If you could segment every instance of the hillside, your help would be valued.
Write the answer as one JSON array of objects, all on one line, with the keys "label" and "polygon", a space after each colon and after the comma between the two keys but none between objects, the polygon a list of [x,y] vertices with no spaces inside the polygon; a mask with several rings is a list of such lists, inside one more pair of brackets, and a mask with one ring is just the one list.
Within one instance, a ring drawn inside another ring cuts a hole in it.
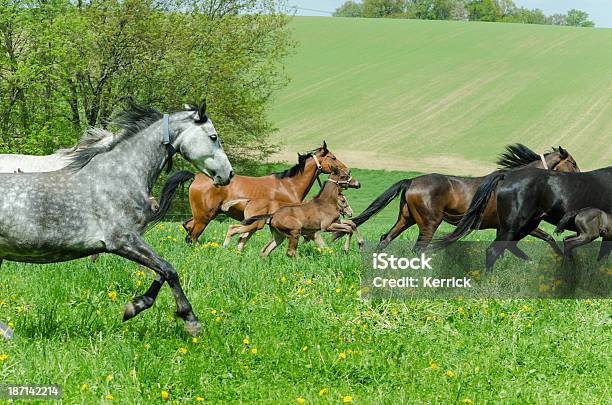
[{"label": "hillside", "polygon": [[279,130],[272,139],[282,144],[283,152],[278,156],[294,162],[295,152],[311,149],[324,138],[341,158],[354,167],[446,172],[460,174],[481,174],[492,168],[492,162],[506,143],[522,142],[540,151],[559,144],[569,149],[584,170],[612,164],[612,29],[587,29],[530,25],[381,19],[357,19],[298,17],[291,23],[299,46],[286,63],[291,82],[275,99],[271,117]]}]

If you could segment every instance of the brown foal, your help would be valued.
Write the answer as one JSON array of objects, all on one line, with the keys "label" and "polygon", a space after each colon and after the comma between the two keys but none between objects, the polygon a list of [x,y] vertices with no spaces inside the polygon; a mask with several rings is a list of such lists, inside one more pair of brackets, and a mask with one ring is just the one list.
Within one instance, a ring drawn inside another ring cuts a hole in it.
[{"label": "brown foal", "polygon": [[341,214],[341,197],[342,189],[350,187],[359,188],[359,182],[351,178],[347,172],[333,169],[330,176],[319,193],[309,201],[301,204],[282,207],[272,214],[261,215],[249,218],[243,221],[243,225],[249,225],[261,220],[266,220],[272,232],[273,238],[261,251],[261,256],[266,257],[286,239],[290,239],[287,251],[287,256],[295,257],[300,235],[313,237],[315,233],[322,231],[329,232],[343,232],[352,234],[353,226],[338,221]]},{"label": "brown foal", "polygon": [[[229,247],[232,237],[237,234],[240,234],[239,241],[236,250],[241,252],[247,240],[251,237],[253,233],[263,229],[267,221],[265,218],[248,225],[230,225],[226,234],[223,247]],[[246,206],[244,212],[245,217],[247,218],[268,213],[273,213],[283,206],[289,206],[295,204],[286,204],[273,201],[259,199],[250,201],[238,200],[230,201],[226,204],[230,206],[239,202],[246,202]],[[338,197],[337,203],[342,216],[353,217],[353,212],[344,194],[341,192]],[[352,234],[355,233],[360,247],[363,243],[363,239],[355,224],[350,220],[344,220],[343,223],[350,225],[352,230],[348,235],[348,237],[343,248],[346,252],[349,247]],[[314,236],[316,242],[319,247],[323,247],[325,243],[321,243],[320,235],[317,231]],[[229,207],[225,205],[222,208],[225,212]]]},{"label": "brown foal", "polygon": [[[334,168],[344,171],[348,170],[347,166],[342,162],[329,150],[324,141],[323,146],[305,155],[300,155],[298,164],[284,172],[276,173],[261,177],[235,176],[227,186],[215,187],[209,178],[201,174],[197,174],[189,189],[189,200],[193,217],[182,225],[188,233],[186,240],[187,244],[197,240],[208,224],[213,219],[219,214],[224,203],[234,200],[244,200],[228,207],[227,215],[236,220],[243,220],[246,201],[255,200],[262,200],[275,201],[282,204],[299,204],[306,196],[320,173],[330,174]],[[272,211],[258,213],[268,213]]]}]

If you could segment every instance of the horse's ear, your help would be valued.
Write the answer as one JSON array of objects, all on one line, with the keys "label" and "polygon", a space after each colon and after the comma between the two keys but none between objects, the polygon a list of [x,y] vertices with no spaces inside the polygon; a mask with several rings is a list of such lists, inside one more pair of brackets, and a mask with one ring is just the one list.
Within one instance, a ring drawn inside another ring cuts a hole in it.
[{"label": "horse's ear", "polygon": [[567,151],[560,146],[558,150],[562,158],[564,159],[568,158],[569,154]]},{"label": "horse's ear", "polygon": [[322,145],[324,151],[328,151],[326,142],[324,139],[323,143],[323,147]]},{"label": "horse's ear", "polygon": [[195,121],[199,123],[206,123],[208,120],[206,113],[207,106],[206,99],[203,99],[203,100],[199,107],[198,108],[197,113],[195,117]]}]

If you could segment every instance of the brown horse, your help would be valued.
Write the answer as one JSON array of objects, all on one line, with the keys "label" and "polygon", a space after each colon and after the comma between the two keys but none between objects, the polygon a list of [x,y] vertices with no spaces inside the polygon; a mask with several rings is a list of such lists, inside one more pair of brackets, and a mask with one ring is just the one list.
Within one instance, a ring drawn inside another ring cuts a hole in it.
[{"label": "brown horse", "polygon": [[[335,168],[348,172],[348,167],[329,151],[324,141],[323,146],[305,155],[298,154],[298,164],[285,171],[260,177],[235,176],[228,186],[215,187],[208,177],[198,174],[189,189],[189,200],[193,217],[185,222],[183,226],[188,233],[186,237],[186,242],[191,243],[199,237],[210,221],[220,213],[222,205],[228,201],[242,199],[246,201],[260,199],[298,205],[306,196],[320,173],[329,174]],[[245,201],[230,206],[226,214],[232,218],[240,221],[244,219]]]},{"label": "brown horse", "polygon": [[313,237],[315,233],[322,231],[331,232],[352,232],[352,226],[337,222],[341,214],[341,205],[338,201],[341,199],[342,189],[350,187],[359,188],[359,183],[351,178],[347,172],[333,168],[332,173],[318,194],[306,203],[281,207],[275,213],[256,216],[246,219],[242,224],[247,226],[265,219],[269,225],[274,238],[261,250],[261,256],[266,257],[286,239],[290,239],[286,256],[295,257],[300,235]]},{"label": "brown horse", "polygon": [[[476,190],[485,177],[470,178],[435,174],[430,174],[410,179],[402,180],[393,185],[368,206],[360,215],[352,220],[358,227],[381,210],[397,197],[401,195],[398,219],[389,231],[381,236],[378,248],[382,249],[404,231],[416,224],[419,228],[419,235],[414,249],[420,250],[425,249],[430,243],[442,220],[455,226],[469,207]],[[513,169],[527,167],[531,167],[564,172],[580,172],[579,168],[572,156],[562,147],[540,156],[522,144],[508,146],[498,162],[500,166]],[[491,198],[485,212],[479,229],[495,229],[499,227],[495,198]],[[549,243],[557,253],[562,254],[553,237],[539,228],[530,234]],[[333,239],[344,236],[338,232]]]},{"label": "brown horse", "polygon": [[[243,214],[247,218],[276,212],[281,207],[286,206],[297,205],[279,202],[275,200],[265,200],[261,199],[255,200],[249,200],[240,199],[227,202],[221,209],[226,212],[232,206],[240,202],[245,202],[246,206]],[[224,248],[230,245],[232,237],[237,234],[240,234],[239,241],[236,250],[240,252],[248,239],[254,233],[264,228],[267,221],[263,219],[247,225],[238,224],[229,226],[223,245]],[[340,210],[341,216],[353,217],[353,212],[344,194],[340,193],[337,203]],[[319,247],[323,247],[325,243],[321,243],[320,234],[316,232],[315,237],[315,241]],[[347,250],[350,243],[350,235],[347,240],[345,250]],[[361,237],[357,230],[357,238]]]}]

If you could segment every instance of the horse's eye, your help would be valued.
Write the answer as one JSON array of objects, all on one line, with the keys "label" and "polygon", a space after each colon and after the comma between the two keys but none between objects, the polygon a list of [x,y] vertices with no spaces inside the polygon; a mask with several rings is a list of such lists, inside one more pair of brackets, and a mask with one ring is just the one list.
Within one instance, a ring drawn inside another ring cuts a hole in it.
[{"label": "horse's eye", "polygon": [[333,155],[332,160],[336,160],[336,157],[334,156]]},{"label": "horse's eye", "polygon": [[209,139],[210,137],[211,141],[216,142],[218,138],[218,136],[216,135],[209,135]]}]

